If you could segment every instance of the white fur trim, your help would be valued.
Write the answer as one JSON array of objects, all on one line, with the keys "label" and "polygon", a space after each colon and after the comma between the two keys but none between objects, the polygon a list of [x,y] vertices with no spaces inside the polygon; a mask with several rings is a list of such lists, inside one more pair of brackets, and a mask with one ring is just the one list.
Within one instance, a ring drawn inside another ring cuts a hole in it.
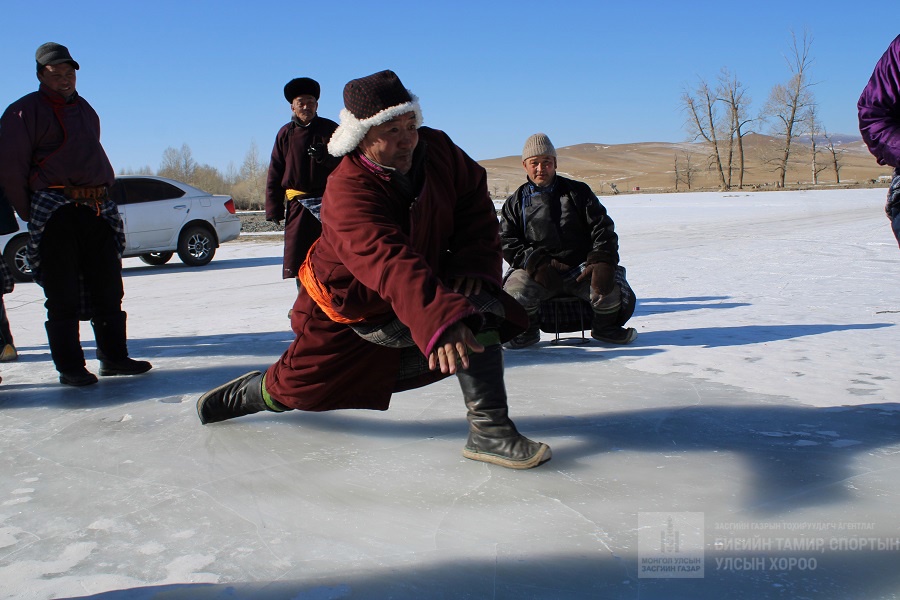
[{"label": "white fur trim", "polygon": [[418,99],[415,95],[410,94],[412,101],[385,109],[367,119],[359,120],[346,107],[340,111],[340,124],[332,135],[327,147],[330,155],[337,157],[343,156],[354,150],[372,127],[382,124],[396,117],[409,112],[414,112],[416,117],[416,128],[421,127],[423,123],[422,114]]}]

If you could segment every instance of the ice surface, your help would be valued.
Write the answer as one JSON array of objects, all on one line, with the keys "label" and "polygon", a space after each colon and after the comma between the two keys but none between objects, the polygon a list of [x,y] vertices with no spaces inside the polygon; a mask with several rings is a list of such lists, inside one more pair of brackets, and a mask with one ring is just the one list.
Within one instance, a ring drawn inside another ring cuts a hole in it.
[{"label": "ice surface", "polygon": [[[900,254],[883,213],[884,190],[626,195],[602,199],[618,225],[623,263],[640,302],[632,323],[641,334],[632,346],[550,346],[547,333],[539,346],[505,353],[512,414],[523,433],[552,445],[553,460],[533,471],[517,472],[466,460],[460,454],[466,433],[463,402],[455,379],[395,396],[390,411],[265,414],[201,427],[193,404],[200,393],[247,370],[267,368],[292,340],[286,315],[295,291],[293,282],[280,280],[280,243],[245,240],[225,244],[208,268],[186,268],[177,261],[157,268],[126,258],[125,281],[131,355],[152,360],[155,369],[145,376],[109,378],[83,390],[59,386],[47,349],[42,292],[33,284],[20,284],[5,299],[21,359],[0,369],[0,598],[566,598],[896,598],[900,592],[900,518],[897,513],[900,422],[897,328],[900,311]],[[692,548],[661,555],[671,534],[638,525],[669,514],[685,541],[700,533],[703,577],[650,577],[640,569],[647,557],[685,558]],[[97,371],[92,333],[85,323],[81,330],[90,369]]]}]

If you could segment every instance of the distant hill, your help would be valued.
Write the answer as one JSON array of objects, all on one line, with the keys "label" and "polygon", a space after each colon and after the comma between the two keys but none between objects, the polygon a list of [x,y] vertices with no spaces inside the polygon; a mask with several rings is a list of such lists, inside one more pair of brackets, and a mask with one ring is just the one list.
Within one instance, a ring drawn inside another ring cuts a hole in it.
[{"label": "distant hill", "polygon": [[[558,148],[558,169],[561,175],[584,181],[599,195],[611,195],[613,183],[621,194],[632,191],[676,192],[675,177],[676,156],[682,174],[689,162],[693,168],[691,190],[712,190],[720,188],[716,170],[708,162],[708,145],[699,143],[642,142],[627,144],[581,144]],[[878,165],[859,136],[836,134],[833,139],[839,151],[840,187],[885,186],[878,178],[891,175],[892,169]],[[777,178],[774,166],[767,164],[766,157],[777,153],[780,143],[772,136],[749,134],[744,137],[745,164],[744,189],[774,189]],[[487,170],[490,193],[496,198],[507,196],[526,180],[520,155],[479,161]],[[787,189],[815,188],[813,181],[810,139],[806,137],[795,139],[786,182]],[[818,175],[818,187],[833,187],[838,186],[829,152],[822,152],[819,159],[820,166],[828,166]],[[688,191],[685,182],[679,182],[677,191]],[[733,188],[737,185],[737,171],[732,177]]]}]

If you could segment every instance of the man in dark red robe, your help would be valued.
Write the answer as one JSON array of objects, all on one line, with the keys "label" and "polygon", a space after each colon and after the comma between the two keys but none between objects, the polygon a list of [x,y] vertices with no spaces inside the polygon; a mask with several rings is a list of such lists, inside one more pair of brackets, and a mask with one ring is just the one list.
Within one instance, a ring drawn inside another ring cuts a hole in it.
[{"label": "man in dark red robe", "polygon": [[284,97],[291,104],[292,119],[278,131],[271,155],[267,178],[265,205],[266,219],[277,223],[284,222],[284,242],[283,279],[296,278],[298,270],[312,244],[320,234],[319,211],[328,176],[341,160],[327,154],[327,144],[338,124],[317,114],[320,86],[318,82],[310,78],[302,77],[290,80],[284,87]]},{"label": "man in dark red robe", "polygon": [[550,459],[550,447],[521,436],[508,416],[501,344],[523,330],[528,321],[522,307],[500,289],[502,264],[498,218],[486,187],[486,172],[441,132],[423,126],[419,102],[390,70],[348,82],[345,88],[341,123],[328,145],[329,154],[345,157],[329,179],[322,205],[322,233],[300,270],[301,290],[292,310],[292,327],[297,337],[280,359],[264,373],[250,372],[200,396],[196,408],[203,424],[263,411],[303,410],[318,411],[351,408],[387,410],[392,392],[416,388],[456,373],[468,411],[470,434],[463,451],[464,457],[518,469],[532,468]]}]

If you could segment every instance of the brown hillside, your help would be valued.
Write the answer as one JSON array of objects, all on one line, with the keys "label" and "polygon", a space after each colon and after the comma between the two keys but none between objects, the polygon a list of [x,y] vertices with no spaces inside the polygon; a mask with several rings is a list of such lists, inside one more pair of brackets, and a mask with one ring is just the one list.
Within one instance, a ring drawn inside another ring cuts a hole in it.
[{"label": "brown hillside", "polygon": [[[599,195],[613,194],[611,184],[615,184],[619,192],[641,191],[675,192],[675,162],[677,156],[680,172],[684,172],[689,159],[693,173],[691,191],[720,189],[716,167],[708,168],[708,145],[696,143],[676,143],[646,142],[619,145],[583,144],[558,148],[558,169],[560,174],[586,182]],[[839,145],[840,185],[848,187],[883,186],[888,184],[878,178],[891,175],[891,168],[879,166],[860,140]],[[767,162],[767,157],[777,155],[779,143],[773,137],[751,134],[744,137],[745,161],[744,189],[774,189],[777,178],[774,166]],[[526,180],[519,155],[501,158],[479,161],[487,169],[489,190],[495,198],[506,197]],[[811,160],[812,153],[808,142],[795,143],[786,180],[786,188],[797,189],[814,187]],[[838,186],[833,167],[827,162],[827,168],[819,173],[818,186]],[[819,161],[830,161],[830,153],[822,152]],[[689,191],[684,181],[678,183],[678,191]],[[738,177],[736,169],[732,177],[733,188],[737,187]]]}]

